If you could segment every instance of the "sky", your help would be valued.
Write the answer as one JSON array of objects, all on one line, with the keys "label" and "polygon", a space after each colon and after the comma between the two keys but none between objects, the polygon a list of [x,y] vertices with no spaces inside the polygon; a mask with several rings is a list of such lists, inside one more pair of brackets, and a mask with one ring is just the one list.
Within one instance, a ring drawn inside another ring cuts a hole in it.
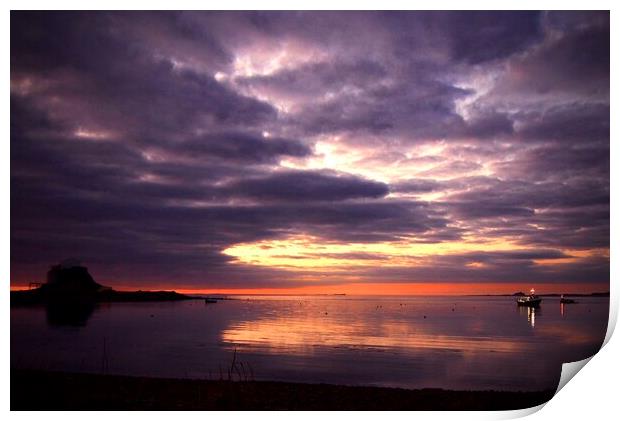
[{"label": "sky", "polygon": [[80,259],[98,282],[121,289],[176,289],[181,291],[351,293],[515,292],[535,286],[544,292],[609,290],[610,29],[608,12],[443,12],[11,12],[11,285],[17,287],[42,281],[49,266],[67,258]]}]

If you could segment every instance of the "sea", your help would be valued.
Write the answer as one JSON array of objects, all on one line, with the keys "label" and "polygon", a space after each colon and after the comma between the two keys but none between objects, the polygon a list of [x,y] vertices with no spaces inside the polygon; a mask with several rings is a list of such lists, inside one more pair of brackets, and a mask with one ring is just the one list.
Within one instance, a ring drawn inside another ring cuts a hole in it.
[{"label": "sea", "polygon": [[258,380],[410,388],[438,388],[454,390],[490,390],[529,391],[555,389],[559,381],[562,363],[582,360],[599,351],[606,333],[609,310],[609,297],[582,297],[574,304],[560,304],[558,297],[545,297],[539,309],[516,306],[514,297],[494,296],[259,296],[250,296],[230,296],[216,303],[194,300],[171,302],[103,303],[67,314],[47,307],[12,307],[10,319],[11,368],[19,368],[158,377],[245,381]]}]

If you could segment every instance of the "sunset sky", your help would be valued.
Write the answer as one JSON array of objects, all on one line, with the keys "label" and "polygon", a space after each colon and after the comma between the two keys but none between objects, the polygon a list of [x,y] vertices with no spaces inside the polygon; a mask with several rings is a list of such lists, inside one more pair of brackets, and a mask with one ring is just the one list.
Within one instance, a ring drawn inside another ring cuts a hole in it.
[{"label": "sunset sky", "polygon": [[42,281],[49,266],[67,258],[80,259],[99,283],[122,289],[168,289],[223,292],[478,293],[526,291],[534,285],[542,292],[609,290],[609,65],[609,12],[363,12],[322,12],[47,13],[11,12],[11,285],[15,287]]}]

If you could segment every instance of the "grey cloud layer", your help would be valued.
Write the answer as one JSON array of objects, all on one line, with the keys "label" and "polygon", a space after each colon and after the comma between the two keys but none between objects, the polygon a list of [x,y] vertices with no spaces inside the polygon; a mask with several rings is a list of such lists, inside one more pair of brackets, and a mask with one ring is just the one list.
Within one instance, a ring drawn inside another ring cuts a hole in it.
[{"label": "grey cloud layer", "polygon": [[[474,236],[509,239],[531,250],[525,254],[437,256],[432,267],[366,270],[363,275],[375,280],[517,280],[526,277],[549,281],[607,281],[609,268],[605,256],[550,268],[533,265],[534,259],[566,259],[560,249],[609,248],[609,13],[466,12],[346,13],[294,12],[114,13],[12,12],[11,21],[11,272],[15,280],[38,279],[49,264],[68,256],[81,257],[106,279],[126,283],[161,281],[186,286],[287,286],[287,272],[234,264],[221,250],[235,244],[305,233],[338,243],[408,240],[422,243],[452,241]],[[395,181],[378,181],[351,168],[304,168],[304,164],[320,156],[315,144],[328,141],[346,151],[364,150],[358,165],[369,172],[398,162],[416,166],[403,169]],[[251,71],[238,67],[243,54],[267,67],[279,48],[288,48],[280,67]],[[441,141],[441,155],[417,156],[418,147]],[[473,260],[486,263],[473,272],[466,265]],[[296,170],[282,165],[284,159],[298,163]],[[441,195],[429,202],[423,196],[432,193]]]}]

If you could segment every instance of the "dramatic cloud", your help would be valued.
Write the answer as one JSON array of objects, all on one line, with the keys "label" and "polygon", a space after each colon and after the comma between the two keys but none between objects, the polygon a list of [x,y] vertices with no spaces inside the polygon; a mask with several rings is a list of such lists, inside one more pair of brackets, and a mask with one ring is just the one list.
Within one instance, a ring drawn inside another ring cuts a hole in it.
[{"label": "dramatic cloud", "polygon": [[291,288],[308,285],[398,282],[566,282],[599,285],[609,281],[609,12],[12,12],[11,23],[11,281],[14,286],[41,279],[48,265],[68,257],[83,259],[99,281],[115,286],[182,288]]},{"label": "dramatic cloud", "polygon": [[226,186],[231,195],[251,198],[262,200],[313,201],[335,201],[358,198],[376,198],[385,196],[388,192],[388,188],[386,184],[361,179],[347,175],[324,174],[314,171],[297,171],[291,172],[278,173],[258,178],[250,178],[237,181]]}]

